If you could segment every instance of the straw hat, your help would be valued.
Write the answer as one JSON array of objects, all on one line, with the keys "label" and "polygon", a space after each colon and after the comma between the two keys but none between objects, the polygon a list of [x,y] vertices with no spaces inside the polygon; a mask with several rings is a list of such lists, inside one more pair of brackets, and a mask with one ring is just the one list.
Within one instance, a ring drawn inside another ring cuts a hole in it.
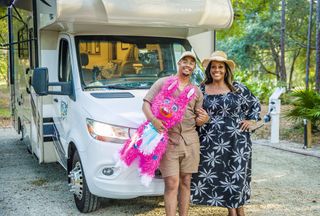
[{"label": "straw hat", "polygon": [[235,68],[235,64],[232,60],[228,60],[227,57],[227,55],[222,51],[216,51],[212,53],[210,57],[206,58],[202,61],[202,64],[204,68],[208,68],[207,67],[211,61],[215,61],[224,62],[229,66],[232,72],[233,72]]},{"label": "straw hat", "polygon": [[189,51],[184,51],[186,52],[183,52],[178,61],[178,62],[184,58],[188,56],[191,57],[196,61],[196,56],[193,52]]}]

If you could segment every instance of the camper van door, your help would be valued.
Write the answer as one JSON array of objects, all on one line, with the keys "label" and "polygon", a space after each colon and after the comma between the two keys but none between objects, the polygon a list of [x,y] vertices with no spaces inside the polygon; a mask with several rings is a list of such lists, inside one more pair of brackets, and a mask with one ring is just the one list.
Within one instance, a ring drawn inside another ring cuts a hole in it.
[{"label": "camper van door", "polygon": [[[67,137],[66,136],[70,128],[72,121],[70,114],[70,106],[73,101],[69,95],[53,95],[53,105],[55,114],[53,118],[56,129],[55,131],[57,140],[55,141],[56,148],[61,159],[65,154],[66,141]],[[72,64],[70,44],[70,38],[65,35],[60,37],[58,56],[58,82],[71,82],[72,78]],[[53,89],[57,91],[61,91],[61,89],[55,89],[57,88],[61,88],[61,86],[53,86]]]}]

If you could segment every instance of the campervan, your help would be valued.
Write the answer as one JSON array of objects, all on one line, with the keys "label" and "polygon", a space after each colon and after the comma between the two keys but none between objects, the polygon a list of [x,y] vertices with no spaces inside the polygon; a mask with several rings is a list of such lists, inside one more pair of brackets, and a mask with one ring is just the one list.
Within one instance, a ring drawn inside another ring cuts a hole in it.
[{"label": "campervan", "polygon": [[[159,78],[175,74],[177,69],[176,62],[182,52],[188,50],[199,53],[201,58],[213,51],[213,30],[230,27],[233,19],[233,11],[229,0],[207,0],[201,1],[173,0],[45,0],[16,0],[8,6],[9,54],[9,65],[13,122],[14,126],[26,144],[28,149],[40,163],[58,162],[65,168],[77,208],[82,212],[95,211],[99,205],[100,197],[122,199],[128,199],[140,196],[155,196],[164,194],[164,186],[160,171],[155,172],[155,178],[148,188],[140,183],[137,165],[125,169],[115,167],[115,156],[124,143],[145,119],[141,109],[144,96],[152,84]],[[203,78],[202,68],[198,65],[191,79],[198,84]]]}]

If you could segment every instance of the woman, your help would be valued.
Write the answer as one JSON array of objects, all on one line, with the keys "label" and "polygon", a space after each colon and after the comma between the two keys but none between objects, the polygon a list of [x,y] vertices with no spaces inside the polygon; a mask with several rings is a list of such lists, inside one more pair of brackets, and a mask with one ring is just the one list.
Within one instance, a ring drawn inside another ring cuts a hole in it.
[{"label": "woman", "polygon": [[259,119],[260,105],[256,97],[242,84],[233,81],[233,72],[235,68],[235,64],[232,60],[228,60],[226,54],[221,51],[216,51],[208,58],[203,61],[203,65],[206,69],[206,79],[204,83],[200,88],[204,95],[203,107],[210,116],[210,121],[199,128],[199,135],[201,144],[200,149],[200,159],[199,172],[192,177],[191,196],[191,203],[225,207],[228,208],[230,216],[244,215],[243,205],[250,199],[251,163],[252,144],[250,139],[249,128]]}]

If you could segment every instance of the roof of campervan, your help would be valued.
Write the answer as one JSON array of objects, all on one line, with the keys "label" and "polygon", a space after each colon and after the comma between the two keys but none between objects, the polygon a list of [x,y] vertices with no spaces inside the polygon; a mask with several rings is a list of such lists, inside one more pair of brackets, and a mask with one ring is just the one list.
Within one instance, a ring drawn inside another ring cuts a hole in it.
[{"label": "roof of campervan", "polygon": [[[104,29],[101,25],[115,26],[142,27],[151,27],[149,28],[161,27],[169,29],[174,28],[184,29],[184,32],[188,35],[214,29],[218,29],[227,28],[231,26],[233,18],[233,12],[230,0],[37,0],[39,17],[39,27],[42,28],[60,30],[77,33],[82,32],[89,32],[100,31]],[[27,1],[16,0],[16,2],[29,2]]]}]

